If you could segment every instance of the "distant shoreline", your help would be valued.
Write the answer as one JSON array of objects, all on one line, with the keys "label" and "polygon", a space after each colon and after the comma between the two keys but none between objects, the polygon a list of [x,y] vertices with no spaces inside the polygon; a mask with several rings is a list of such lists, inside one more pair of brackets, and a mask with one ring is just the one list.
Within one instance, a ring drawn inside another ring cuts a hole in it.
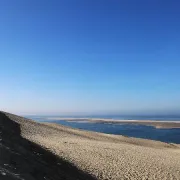
[{"label": "distant shoreline", "polygon": [[44,118],[50,121],[50,120],[54,121],[53,120],[61,121],[62,120],[74,122],[79,122],[96,123],[103,123],[120,124],[128,124],[141,125],[154,126],[156,128],[180,128],[180,121],[168,121],[146,120],[120,120],[99,118],[66,118],[50,117],[48,118]]}]

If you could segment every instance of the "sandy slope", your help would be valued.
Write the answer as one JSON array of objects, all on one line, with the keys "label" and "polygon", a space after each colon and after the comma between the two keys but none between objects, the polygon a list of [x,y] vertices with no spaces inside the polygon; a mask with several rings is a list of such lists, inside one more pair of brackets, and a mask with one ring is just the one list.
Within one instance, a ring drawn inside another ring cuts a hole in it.
[{"label": "sandy slope", "polygon": [[40,145],[45,148],[48,149],[55,154],[69,161],[82,170],[91,174],[99,179],[112,179],[116,180],[125,179],[161,179],[165,180],[176,179],[180,179],[180,145],[163,143],[162,142],[132,138],[116,135],[111,135],[99,133],[84,131],[50,123],[42,124],[27,120],[23,118],[9,114],[5,114],[12,120],[20,124],[21,130],[21,135],[25,138]]},{"label": "sandy slope", "polygon": [[[83,179],[90,180],[95,180],[92,176],[88,175],[74,166],[68,162],[59,157],[52,154],[51,152],[44,149],[40,146],[26,139],[21,136],[21,132],[19,124],[9,119],[5,114],[0,112],[0,180],[85,180]],[[10,116],[14,119],[18,118],[16,116]]]}]

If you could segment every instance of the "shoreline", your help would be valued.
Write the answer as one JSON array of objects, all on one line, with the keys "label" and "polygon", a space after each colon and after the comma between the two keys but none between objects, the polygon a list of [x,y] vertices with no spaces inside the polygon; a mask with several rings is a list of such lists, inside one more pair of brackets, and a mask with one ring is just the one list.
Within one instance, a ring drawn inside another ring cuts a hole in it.
[{"label": "shoreline", "polygon": [[180,121],[164,121],[148,120],[119,120],[113,119],[89,118],[44,118],[50,121],[48,122],[55,120],[59,121],[63,120],[71,122],[75,122],[94,123],[102,123],[119,124],[128,124],[141,125],[152,126],[156,128],[161,128],[163,129],[168,128],[172,129],[173,128],[180,128]]}]

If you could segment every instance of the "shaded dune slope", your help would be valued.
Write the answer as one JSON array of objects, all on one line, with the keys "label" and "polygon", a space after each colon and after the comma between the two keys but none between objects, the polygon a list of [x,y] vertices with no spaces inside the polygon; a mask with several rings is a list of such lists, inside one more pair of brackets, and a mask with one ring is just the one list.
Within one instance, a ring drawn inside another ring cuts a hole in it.
[{"label": "shaded dune slope", "polygon": [[25,120],[28,122],[34,123],[32,121],[25,119],[21,117],[6,113],[0,111],[0,179],[3,180],[36,180],[34,179],[41,180],[82,180],[86,179],[89,180],[93,180],[94,178],[86,174],[75,167],[66,161],[56,156],[49,151],[44,149],[38,145],[26,139],[21,136],[21,130],[20,125]]}]

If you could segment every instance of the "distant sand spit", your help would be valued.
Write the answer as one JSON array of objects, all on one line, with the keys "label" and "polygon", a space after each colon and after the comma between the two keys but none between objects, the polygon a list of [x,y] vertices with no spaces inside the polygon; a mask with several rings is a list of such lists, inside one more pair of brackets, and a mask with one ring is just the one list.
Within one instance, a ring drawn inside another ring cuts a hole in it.
[{"label": "distant sand spit", "polygon": [[74,122],[80,122],[97,123],[102,123],[119,124],[129,124],[142,125],[153,126],[157,128],[180,128],[180,121],[165,121],[149,120],[122,120],[108,119],[92,118],[63,118],[54,117],[50,118],[44,118],[50,121],[51,120],[55,120],[60,121],[62,120]]},{"label": "distant sand spit", "polygon": [[39,123],[7,113],[6,114],[11,120],[16,122],[20,125],[21,131],[21,136],[37,144],[51,152],[66,160],[85,172],[100,180],[143,179],[175,180],[180,180],[180,144],[165,143],[157,141],[126,137],[118,135],[113,135],[93,132],[80,130],[60,125],[49,123]]}]

